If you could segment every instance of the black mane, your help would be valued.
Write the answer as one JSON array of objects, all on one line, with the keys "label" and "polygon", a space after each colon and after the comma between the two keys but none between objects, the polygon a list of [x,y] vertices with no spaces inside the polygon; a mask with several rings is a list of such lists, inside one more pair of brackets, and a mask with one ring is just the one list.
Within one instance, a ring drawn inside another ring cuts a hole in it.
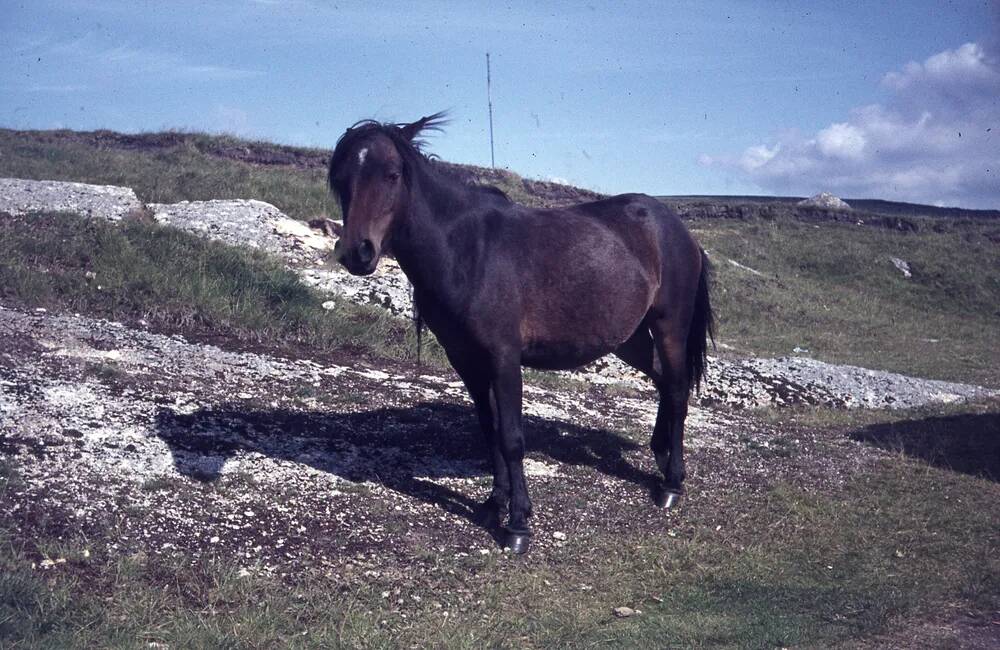
[{"label": "black mane", "polygon": [[427,144],[422,135],[430,131],[441,131],[448,120],[446,112],[442,111],[425,117],[413,123],[384,123],[371,119],[361,120],[350,126],[338,140],[330,161],[328,180],[331,189],[333,189],[333,173],[343,162],[344,158],[355,143],[376,133],[384,135],[392,140],[400,154],[407,162],[426,163],[433,162],[432,157],[424,153],[423,149]]},{"label": "black mane", "polygon": [[502,190],[492,185],[477,183],[454,172],[445,164],[438,165],[439,159],[436,155],[424,152],[428,142],[421,136],[430,131],[441,132],[448,121],[447,112],[441,111],[410,124],[404,123],[385,123],[370,119],[361,120],[350,126],[338,140],[330,161],[328,180],[329,187],[333,190],[333,172],[340,166],[355,143],[376,134],[384,135],[392,140],[400,154],[412,166],[424,166],[442,174],[451,181],[489,195],[511,202],[509,196]]}]

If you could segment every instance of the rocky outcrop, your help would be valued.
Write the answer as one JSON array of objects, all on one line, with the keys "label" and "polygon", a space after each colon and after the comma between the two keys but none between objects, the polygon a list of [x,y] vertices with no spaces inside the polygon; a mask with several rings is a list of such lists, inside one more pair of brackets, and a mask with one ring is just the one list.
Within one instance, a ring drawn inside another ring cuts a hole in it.
[{"label": "rocky outcrop", "polygon": [[322,291],[338,294],[355,304],[372,305],[384,308],[394,316],[401,318],[409,318],[413,315],[411,290],[409,282],[396,262],[390,258],[383,258],[374,274],[362,277],[354,276],[339,268],[331,266],[304,268],[298,272],[305,283]]},{"label": "rocky outcrop", "polygon": [[223,242],[230,245],[246,246],[263,250],[270,253],[287,254],[294,247],[291,239],[280,236],[275,227],[277,222],[287,218],[273,205],[258,200],[213,200],[209,201],[188,201],[172,204],[150,204],[149,208],[157,222]]},{"label": "rocky outcrop", "polygon": [[279,256],[309,285],[327,293],[337,294],[356,304],[368,304],[384,308],[397,317],[408,317],[413,313],[409,282],[393,259],[383,259],[374,275],[365,277],[357,277],[349,274],[338,265],[331,264],[328,255],[337,241],[302,222],[289,218],[271,204],[254,200],[215,200],[169,204],[154,204],[150,206],[156,221],[233,245],[254,247]]},{"label": "rocky outcrop", "polygon": [[[831,364],[804,357],[769,358],[736,358],[710,357],[701,391],[695,397],[696,403],[707,406],[723,406],[733,409],[751,409],[800,405],[823,406],[839,408],[896,409],[912,408],[932,404],[947,404],[1000,396],[1000,391],[967,384],[917,378],[889,372],[844,365]],[[641,389],[650,387],[648,380],[616,357],[609,355],[580,370],[560,373],[563,377],[595,384],[619,384]]]},{"label": "rocky outcrop", "polygon": [[762,406],[817,405],[843,408],[898,409],[912,408],[932,404],[949,404],[1000,396],[1000,392],[972,385],[911,377],[895,373],[846,365],[831,364],[805,357],[771,358],[711,359],[700,399],[701,404],[722,404],[738,408],[757,408]]},{"label": "rocky outcrop", "polygon": [[850,210],[851,206],[841,199],[827,192],[822,192],[811,197],[798,202],[797,205],[801,207],[813,207],[825,209],[842,210]]},{"label": "rocky outcrop", "polygon": [[333,247],[331,240],[298,221],[288,217],[272,204],[256,200],[211,200],[207,201],[187,201],[171,204],[152,204],[148,206],[156,222],[207,237],[230,245],[251,247],[280,256],[292,264],[322,263],[322,254]]},{"label": "rocky outcrop", "polygon": [[0,212],[18,215],[41,211],[70,212],[90,217],[117,221],[134,211],[139,211],[143,206],[132,189],[121,187],[57,181],[43,181],[3,178],[0,181]]}]

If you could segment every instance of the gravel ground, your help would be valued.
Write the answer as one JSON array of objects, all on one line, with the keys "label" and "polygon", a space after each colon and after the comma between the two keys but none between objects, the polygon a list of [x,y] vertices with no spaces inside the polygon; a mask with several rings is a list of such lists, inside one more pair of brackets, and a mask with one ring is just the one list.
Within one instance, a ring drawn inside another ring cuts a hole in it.
[{"label": "gravel ground", "polygon": [[[0,451],[24,479],[4,496],[11,508],[8,517],[25,535],[42,528],[60,535],[107,539],[108,552],[182,557],[192,561],[203,554],[231,553],[252,570],[285,573],[318,566],[347,577],[354,570],[402,572],[428,550],[449,555],[499,552],[492,535],[472,522],[472,507],[488,493],[489,480],[471,407],[457,378],[407,366],[370,367],[351,362],[296,360],[255,353],[231,351],[89,318],[0,309]],[[694,407],[688,420],[689,498],[683,510],[664,514],[651,506],[649,492],[656,468],[646,447],[656,402],[650,390],[625,396],[596,387],[560,390],[527,386],[525,396],[529,483],[536,506],[534,555],[543,558],[600,531],[602,535],[685,527],[686,516],[725,520],[721,505],[733,491],[753,493],[772,481],[793,478],[803,486],[827,489],[882,452],[846,439],[824,439],[825,434],[778,430],[741,415]]]}]

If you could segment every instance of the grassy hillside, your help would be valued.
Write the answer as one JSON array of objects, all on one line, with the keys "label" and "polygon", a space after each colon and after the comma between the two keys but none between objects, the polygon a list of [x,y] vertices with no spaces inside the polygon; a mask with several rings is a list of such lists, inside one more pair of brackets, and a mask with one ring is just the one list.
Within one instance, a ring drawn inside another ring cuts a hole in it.
[{"label": "grassy hillside", "polygon": [[[172,132],[132,135],[104,131],[90,132],[56,131],[16,131],[0,128],[0,177],[75,181],[132,187],[143,202],[169,202],[226,198],[254,198],[272,203],[294,218],[307,219],[322,213],[339,219],[339,206],[330,199],[325,182],[329,151],[295,147],[196,133]],[[526,204],[539,206],[576,202],[599,197],[596,193],[554,183],[525,179],[509,171],[443,163],[450,172],[469,182],[489,183],[501,188],[513,199]]]},{"label": "grassy hillside", "polygon": [[[876,199],[845,198],[844,199],[855,212],[887,216],[944,218],[961,219],[1000,219],[1000,210],[970,209],[934,206]],[[682,210],[687,206],[702,204],[709,204],[719,206],[771,206],[794,207],[806,197],[790,197],[739,195],[692,195],[690,196],[659,196],[661,200]]]},{"label": "grassy hillside", "polygon": [[[728,490],[695,489],[690,502],[643,534],[611,535],[599,517],[565,523],[575,532],[559,555],[516,558],[494,554],[437,555],[430,546],[408,560],[406,574],[370,572],[360,565],[352,582],[326,572],[323,564],[288,574],[262,572],[227,553],[175,557],[102,551],[122,538],[119,518],[66,524],[45,497],[29,515],[15,510],[15,494],[31,481],[4,447],[0,452],[0,647],[659,647],[995,647],[1000,567],[996,529],[1000,508],[997,481],[926,462],[904,444],[918,433],[936,445],[961,444],[996,427],[996,404],[963,406],[970,414],[788,411],[768,414],[765,437],[728,448],[702,445],[704,477],[733,482]],[[715,263],[714,298],[723,353],[783,355],[800,346],[819,358],[930,376],[1000,385],[1000,229],[988,221],[920,219],[905,231],[774,214],[688,220]],[[339,302],[335,311],[321,309],[323,299],[267,255],[214,243],[172,229],[128,220],[118,226],[65,215],[0,216],[0,304],[83,312],[125,321],[142,318],[157,328],[216,337],[239,346],[296,345],[307,353],[371,353],[407,359],[413,352],[412,330],[376,311]],[[145,202],[219,198],[263,198],[299,219],[336,211],[324,188],[323,152],[193,134],[21,133],[0,130],[0,175],[131,185]],[[538,205],[588,196],[489,170],[465,169],[469,177],[498,183],[513,197]],[[203,484],[151,481],[142,489],[245,496],[252,477],[238,475]],[[606,473],[625,460],[600,446],[582,445],[578,451]],[[295,483],[272,497],[278,506],[300,497]],[[644,447],[649,432],[608,430]],[[335,397],[351,409],[372,409],[349,392]],[[643,612],[620,620],[610,610],[622,604]],[[906,259],[913,275],[905,279],[888,257]],[[874,438],[896,453],[874,453],[862,441]],[[13,523],[29,517],[37,534],[24,534]],[[402,522],[389,510],[376,516],[390,527]]]},{"label": "grassy hillside", "polygon": [[73,181],[131,187],[142,201],[167,203],[188,200],[229,199],[258,199],[274,204],[292,217],[306,219],[321,213],[340,215],[324,184],[325,171],[319,166],[253,164],[220,156],[220,151],[242,150],[232,138],[214,138],[197,134],[167,134],[144,141],[139,145],[112,140],[78,137],[71,132],[20,132],[0,129],[0,177]]},{"label": "grassy hillside", "polygon": [[[780,200],[746,209],[731,201],[681,200],[668,200],[682,212],[716,263],[715,301],[723,353],[788,355],[798,346],[817,358],[938,378],[1000,385],[1000,223],[990,218],[946,219],[899,214],[897,203],[891,216],[862,213],[865,223],[828,221],[821,213],[799,213]],[[324,184],[326,152],[201,134],[167,133],[132,136],[107,132],[19,132],[0,129],[0,176],[81,181],[131,186],[146,203],[217,198],[255,198],[271,202],[291,216],[306,219],[321,213],[339,216]],[[452,165],[454,172],[473,181],[495,183],[517,200],[537,206],[571,202],[597,196],[583,190],[523,179],[510,172]],[[898,257],[909,263],[914,276],[905,279],[888,258]],[[731,261],[752,269],[757,273],[733,265]]]},{"label": "grassy hillside", "polygon": [[[981,222],[953,222],[939,228],[925,227],[910,233],[840,224],[808,224],[796,220],[756,220],[747,221],[697,220],[689,225],[712,256],[716,272],[715,296],[721,340],[743,354],[790,355],[796,347],[809,350],[808,355],[831,361],[873,367],[940,379],[959,379],[1000,386],[1000,250],[997,226]],[[892,264],[891,256],[907,261],[913,276],[908,278]]]}]

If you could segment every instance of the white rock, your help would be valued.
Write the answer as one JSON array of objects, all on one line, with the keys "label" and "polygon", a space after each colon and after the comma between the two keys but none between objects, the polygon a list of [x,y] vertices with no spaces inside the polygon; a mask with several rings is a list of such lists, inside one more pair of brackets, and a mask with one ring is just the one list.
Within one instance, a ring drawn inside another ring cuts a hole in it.
[{"label": "white rock", "polygon": [[621,606],[623,607],[617,607],[613,609],[613,613],[615,617],[621,618],[625,618],[634,616],[642,614],[641,610],[636,610],[629,607]]},{"label": "white rock", "polygon": [[22,179],[0,178],[0,211],[18,215],[42,211],[69,212],[116,222],[132,211],[141,209],[142,205],[133,190],[129,188],[71,182],[26,180]]},{"label": "white rock", "polygon": [[827,192],[822,192],[809,198],[798,202],[796,205],[806,207],[816,207],[828,209],[845,210],[850,210],[851,206],[841,199]]},{"label": "white rock", "polygon": [[911,277],[912,275],[911,269],[906,261],[900,258],[896,257],[890,257],[889,259],[896,268],[907,278]]},{"label": "white rock", "polygon": [[300,221],[286,217],[277,219],[274,223],[274,231],[280,235],[287,235],[292,237],[302,246],[309,249],[320,250],[331,250],[335,241],[331,238],[315,231],[306,224]]},{"label": "white rock", "polygon": [[289,219],[277,207],[263,201],[238,199],[234,200],[187,201],[171,204],[152,204],[148,206],[157,222],[232,245],[254,247],[273,253],[291,255],[296,247],[296,238],[278,234],[275,224]]}]

